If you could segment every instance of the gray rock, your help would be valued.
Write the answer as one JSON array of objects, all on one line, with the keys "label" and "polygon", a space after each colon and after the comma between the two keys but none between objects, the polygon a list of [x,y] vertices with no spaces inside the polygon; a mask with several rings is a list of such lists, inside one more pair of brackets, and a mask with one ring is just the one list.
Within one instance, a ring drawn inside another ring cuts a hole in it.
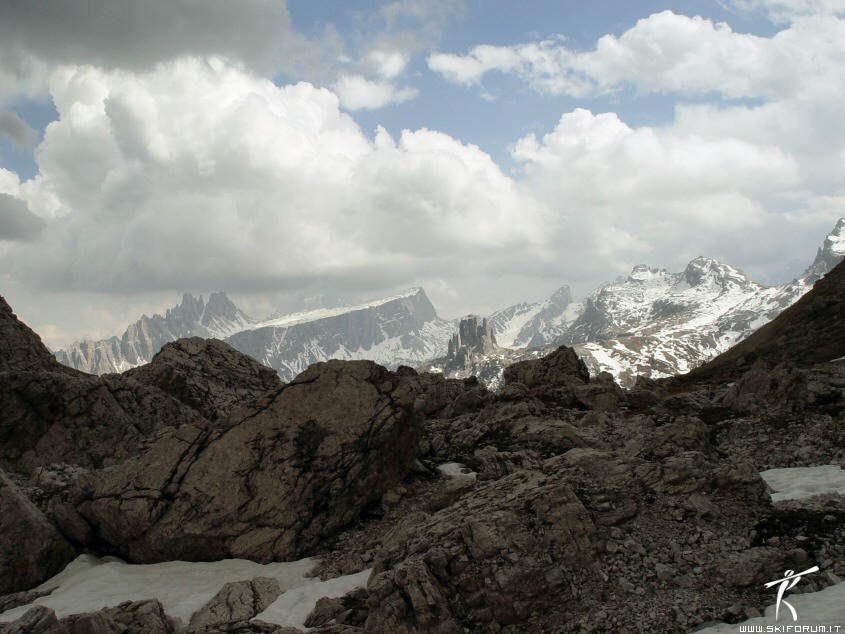
[{"label": "gray rock", "polygon": [[158,430],[187,423],[202,424],[204,420],[198,413],[157,389],[120,376],[96,377],[69,371],[48,371],[11,373],[0,376],[0,410],[4,414],[0,421],[0,462],[27,473],[52,463],[66,463],[91,467],[100,467],[137,454],[141,446]]},{"label": "gray rock", "polygon": [[72,373],[59,364],[43,343],[38,335],[19,320],[3,297],[0,297],[0,372],[29,372],[38,370],[55,371]]},{"label": "gray rock", "polygon": [[277,579],[262,577],[257,577],[251,580],[226,583],[210,601],[193,615],[190,620],[190,628],[194,629],[212,626],[219,626],[227,623],[241,621],[248,621],[267,608],[282,593]]},{"label": "gray rock", "polygon": [[281,380],[274,370],[237,351],[219,340],[191,337],[166,344],[153,358],[150,363],[125,372],[124,376],[134,379],[140,383],[157,387],[194,409],[209,420],[216,420],[270,390],[280,388]]},{"label": "gray rock", "polygon": [[0,595],[29,590],[57,573],[75,557],[76,553],[59,532],[21,492],[1,469],[0,472]]},{"label": "gray rock", "polygon": [[314,610],[310,613],[305,622],[305,626],[311,628],[328,624],[333,621],[346,610],[342,600],[339,598],[323,597],[316,602]]},{"label": "gray rock", "polygon": [[464,622],[509,624],[523,620],[534,610],[542,609],[568,585],[568,568],[589,566],[598,546],[596,530],[587,512],[562,477],[524,470],[489,484],[478,486],[472,495],[422,521],[409,521],[386,538],[368,586],[371,596],[367,632],[412,632],[415,625],[425,632],[460,632]]},{"label": "gray rock", "polygon": [[537,360],[522,361],[509,366],[504,371],[505,384],[520,383],[528,387],[585,384],[589,382],[589,372],[585,364],[572,349],[566,346],[560,346],[557,350],[547,356]]},{"label": "gray rock", "polygon": [[71,634],[69,628],[64,624],[59,621],[54,611],[44,606],[39,605],[28,610],[25,614],[15,621],[10,623],[0,623],[0,634]]},{"label": "gray rock", "polygon": [[320,539],[352,521],[367,504],[378,500],[401,481],[414,459],[421,432],[421,422],[414,414],[415,382],[371,363],[331,361],[313,366],[291,383],[260,398],[251,409],[240,409],[222,424],[225,430],[215,432],[189,425],[161,437],[144,455],[114,468],[93,474],[81,486],[76,498],[81,513],[99,531],[100,536],[135,561],[146,562],[174,559],[215,559],[240,556],[262,562],[293,559],[311,551]]},{"label": "gray rock", "polygon": [[156,600],[128,601],[111,608],[105,608],[97,612],[79,615],[72,615],[61,620],[62,624],[67,626],[69,631],[73,634],[175,634],[176,630],[175,624],[171,618],[165,614],[161,603]]}]

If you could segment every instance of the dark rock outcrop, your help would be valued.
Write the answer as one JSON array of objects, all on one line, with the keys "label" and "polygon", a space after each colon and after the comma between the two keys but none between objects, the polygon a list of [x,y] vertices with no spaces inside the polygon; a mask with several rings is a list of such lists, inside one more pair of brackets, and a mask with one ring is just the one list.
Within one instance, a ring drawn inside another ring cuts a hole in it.
[{"label": "dark rock outcrop", "polygon": [[61,570],[77,554],[59,532],[21,492],[1,469],[0,471],[0,595],[28,590]]},{"label": "dark rock outcrop", "polygon": [[121,376],[96,377],[69,371],[7,372],[0,381],[0,409],[4,414],[0,421],[0,463],[26,473],[53,462],[61,462],[91,467],[100,467],[137,454],[142,444],[157,430],[189,423],[199,425],[204,420],[198,413],[155,388],[143,385]]},{"label": "dark rock outcrop", "polygon": [[60,365],[42,342],[40,337],[27,326],[19,320],[3,297],[0,297],[0,372],[48,370],[52,371],[63,370],[71,371]]},{"label": "dark rock outcrop", "polygon": [[127,371],[122,375],[146,385],[155,386],[174,397],[212,421],[226,415],[236,408],[253,400],[259,395],[282,385],[277,373],[219,340],[191,337],[166,344],[153,358],[150,363]]},{"label": "dark rock outcrop", "polygon": [[598,548],[597,531],[584,507],[564,480],[535,471],[522,471],[475,490],[472,496],[428,518],[413,518],[387,538],[368,585],[372,603],[367,631],[390,633],[416,632],[463,632],[463,625],[509,624],[522,621],[572,582],[571,570],[589,567]]},{"label": "dark rock outcrop", "polygon": [[530,388],[540,386],[551,387],[560,385],[585,384],[589,382],[590,377],[588,369],[584,363],[572,349],[566,346],[560,346],[557,350],[545,357],[535,360],[522,361],[508,366],[504,372],[505,384],[520,383]]},{"label": "dark rock outcrop", "polygon": [[414,413],[415,394],[412,382],[370,362],[331,362],[316,364],[291,383],[261,397],[251,409],[240,409],[216,432],[190,425],[162,436],[144,455],[90,477],[77,497],[81,513],[97,528],[101,537],[136,562],[182,559],[194,560],[243,557],[262,562],[293,559],[311,551],[319,540],[354,520],[366,505],[375,501],[401,481],[415,456],[422,423]]}]

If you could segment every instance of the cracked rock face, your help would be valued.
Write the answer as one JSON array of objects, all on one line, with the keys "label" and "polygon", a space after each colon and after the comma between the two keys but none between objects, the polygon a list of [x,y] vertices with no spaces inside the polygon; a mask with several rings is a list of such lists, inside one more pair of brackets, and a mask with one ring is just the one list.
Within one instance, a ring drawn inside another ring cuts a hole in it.
[{"label": "cracked rock face", "polygon": [[506,384],[521,383],[528,387],[576,384],[587,384],[590,379],[589,371],[583,361],[577,355],[572,348],[563,345],[547,356],[540,359],[517,362],[504,370],[504,379]]},{"label": "cracked rock face", "polygon": [[27,590],[60,571],[75,555],[74,550],[61,535],[7,477],[0,469],[0,595]]},{"label": "cracked rock face", "polygon": [[226,583],[211,600],[191,617],[189,626],[191,630],[201,629],[212,630],[224,624],[249,620],[265,610],[281,593],[279,583],[276,579],[265,577],[256,577],[255,579]]},{"label": "cracked rock face", "polygon": [[176,559],[201,560],[241,557],[263,562],[295,559],[309,552],[322,538],[354,520],[367,504],[380,500],[383,494],[399,484],[415,456],[422,426],[413,410],[415,395],[413,376],[393,374],[372,362],[328,362],[314,365],[292,382],[259,398],[251,408],[238,410],[216,430],[190,425],[164,434],[141,456],[85,479],[76,494],[79,510],[104,540],[137,563]]},{"label": "cracked rock face", "polygon": [[463,632],[464,624],[515,623],[525,619],[533,610],[544,606],[550,597],[567,589],[572,579],[570,570],[589,566],[599,547],[596,528],[587,511],[563,478],[530,470],[524,470],[478,488],[460,502],[429,517],[413,517],[387,537],[368,585],[371,597],[371,610],[368,625],[375,632],[416,632],[415,623],[425,632]]},{"label": "cracked rock face", "polygon": [[281,386],[281,380],[274,370],[237,351],[221,340],[192,337],[168,343],[153,358],[149,364],[127,371],[122,375],[134,379],[143,384],[157,387],[192,408],[211,421],[224,417],[235,409],[248,403],[261,394]]},{"label": "cracked rock face", "polygon": [[204,420],[199,414],[153,387],[145,386],[121,376],[96,377],[74,372],[38,371],[7,373],[0,382],[0,410],[4,414],[0,421],[0,462],[26,473],[53,462],[61,462],[90,467],[100,467],[136,454],[146,439],[159,429],[188,423],[199,424]]},{"label": "cracked rock face", "polygon": [[0,297],[0,372],[44,370],[59,371],[76,374],[73,370],[61,366],[42,342],[39,336],[23,323],[19,321],[9,305],[4,298]]}]

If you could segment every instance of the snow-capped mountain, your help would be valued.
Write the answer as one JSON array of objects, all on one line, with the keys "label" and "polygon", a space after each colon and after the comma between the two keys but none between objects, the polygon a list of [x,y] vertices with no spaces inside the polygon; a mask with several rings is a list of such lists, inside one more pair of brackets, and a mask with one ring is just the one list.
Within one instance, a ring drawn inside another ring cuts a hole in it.
[{"label": "snow-capped mountain", "polygon": [[568,297],[568,289],[564,286],[543,304],[520,304],[496,313],[489,318],[500,344],[518,348],[551,348],[561,344],[573,345],[593,372],[608,371],[623,385],[631,385],[638,375],[660,377],[686,372],[727,349],[775,317],[809,290],[813,283],[845,257],[845,220],[840,219],[819,250],[814,261],[802,275],[784,286],[768,287],[754,282],[738,269],[705,257],[696,258],[679,274],[642,265],[635,266],[629,276],[601,286],[581,302],[560,301]]},{"label": "snow-capped mountain", "polygon": [[329,359],[369,359],[391,368],[402,364],[416,366],[432,358],[445,355],[453,324],[437,317],[434,308],[421,288],[414,288],[395,296],[356,306],[313,310],[257,321],[244,314],[222,293],[212,294],[207,303],[186,293],[181,304],[167,311],[165,315],[145,316],[126,330],[121,338],[81,342],[55,354],[63,364],[94,374],[118,372],[149,362],[164,344],[181,337],[196,336],[222,339],[238,350],[277,370],[283,380],[288,381],[312,364]]},{"label": "snow-capped mountain", "polygon": [[488,318],[500,346],[511,348],[537,348],[548,344],[564,334],[569,326],[580,314],[583,308],[581,304],[573,303],[569,286],[563,285],[546,301],[532,304],[522,303],[494,313]]},{"label": "snow-capped mountain", "polygon": [[368,359],[392,369],[402,365],[417,366],[432,358],[444,355],[454,327],[453,323],[440,319],[422,288],[414,288],[392,297],[352,307],[321,309],[298,313],[253,324],[249,328],[226,338],[226,342],[238,350],[277,370],[283,380],[288,381],[314,363],[330,359],[354,360]]},{"label": "snow-capped mountain", "polygon": [[210,294],[207,304],[201,296],[197,299],[188,293],[184,294],[181,304],[167,310],[164,316],[156,314],[151,317],[144,315],[135,323],[129,326],[120,338],[114,337],[97,341],[84,341],[76,343],[66,349],[55,352],[55,356],[62,364],[93,374],[120,372],[149,362],[164,344],[182,337],[196,336],[222,339],[253,324],[254,320],[241,311],[223,292]]}]

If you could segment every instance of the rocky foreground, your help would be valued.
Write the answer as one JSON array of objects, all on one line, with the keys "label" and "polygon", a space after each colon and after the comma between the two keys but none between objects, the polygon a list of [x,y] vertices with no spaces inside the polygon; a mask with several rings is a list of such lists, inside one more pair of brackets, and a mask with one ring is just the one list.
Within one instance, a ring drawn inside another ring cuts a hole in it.
[{"label": "rocky foreground", "polygon": [[[367,361],[319,363],[285,385],[269,370],[218,341],[185,338],[168,345],[148,365],[119,375],[91,376],[60,366],[4,302],[0,307],[0,591],[0,612],[32,602],[35,588],[81,553],[116,555],[133,563],[241,558],[263,563],[318,556],[323,579],[370,570],[366,585],[341,598],[321,600],[307,623],[317,633],[612,632],[686,632],[712,621],[736,622],[757,615],[775,599],[763,585],[791,570],[821,569],[791,592],[819,590],[845,576],[845,507],[841,496],[827,495],[806,507],[772,502],[758,473],[769,468],[845,463],[845,345],[837,334],[822,341],[812,331],[841,333],[845,269],[840,265],[772,324],[778,340],[758,336],[737,359],[674,382],[643,381],[624,391],[606,373],[593,378],[572,350],[563,346],[547,357],[507,367],[504,388],[495,395],[474,379],[452,380],[403,368],[393,373]],[[282,593],[274,580],[257,577],[221,587],[219,594],[187,622],[174,620],[157,601],[139,601],[60,619],[46,607],[34,607],[13,623],[0,623],[0,632],[298,632],[253,619]]]}]

